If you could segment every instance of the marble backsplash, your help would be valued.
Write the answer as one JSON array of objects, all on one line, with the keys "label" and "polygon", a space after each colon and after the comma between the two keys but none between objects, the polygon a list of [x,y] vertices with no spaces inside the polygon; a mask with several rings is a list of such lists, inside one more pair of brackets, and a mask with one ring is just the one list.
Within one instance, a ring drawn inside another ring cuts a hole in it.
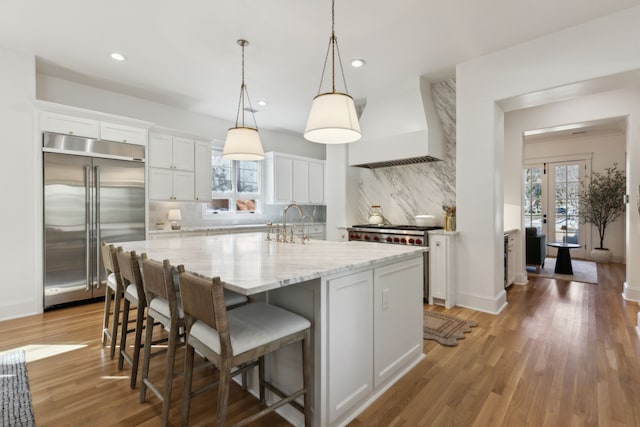
[{"label": "marble backsplash", "polygon": [[456,85],[455,78],[432,85],[432,92],[434,101],[446,138],[446,153],[442,161],[402,166],[395,166],[372,169],[359,169],[359,221],[366,223],[371,205],[380,205],[387,220],[394,224],[415,224],[415,214],[430,214],[436,217],[437,224],[442,225],[443,205],[453,206],[456,200],[455,188],[456,136]]},{"label": "marble backsplash", "polygon": [[[203,218],[203,203],[197,202],[173,202],[149,201],[149,205],[148,230],[156,230],[156,222],[160,220],[164,222],[165,230],[170,227],[170,223],[167,219],[168,210],[177,208],[181,210],[182,221],[179,223],[184,227],[195,227],[229,225],[254,224],[264,224],[268,222],[281,223],[283,219],[283,211],[286,206],[280,205],[265,205],[263,213],[259,214],[248,214],[226,215],[222,214],[218,217],[214,218]],[[312,205],[301,205],[303,215],[310,215],[314,222],[326,222],[326,206]],[[298,211],[294,209],[288,212],[287,216],[288,222],[300,222]]]}]

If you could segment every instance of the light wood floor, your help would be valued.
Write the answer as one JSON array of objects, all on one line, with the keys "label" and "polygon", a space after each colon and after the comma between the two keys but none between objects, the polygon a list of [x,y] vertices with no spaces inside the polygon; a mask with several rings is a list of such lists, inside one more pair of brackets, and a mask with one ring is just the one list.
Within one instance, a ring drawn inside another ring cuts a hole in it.
[{"label": "light wood floor", "polygon": [[[353,426],[640,426],[640,340],[635,330],[638,305],[621,299],[624,265],[598,265],[599,285],[535,278],[525,286],[514,285],[508,292],[508,307],[497,316],[457,307],[450,310],[426,305],[424,310],[437,310],[476,320],[480,325],[455,347],[444,347],[433,341],[424,341],[425,359],[349,425]],[[157,426],[161,406],[152,394],[144,405],[138,402],[138,390],[129,389],[127,371],[118,371],[116,362],[109,359],[107,350],[100,343],[102,304],[91,304],[0,323],[0,351],[28,345],[31,358],[49,352],[50,356],[27,362],[36,420],[39,426],[90,425]],[[212,425],[216,392],[212,391],[194,399],[191,425]],[[245,413],[258,410],[257,399],[233,386],[229,422],[239,419]],[[180,392],[174,395],[171,416],[172,425],[180,425]],[[254,425],[281,426],[289,425],[275,414]],[[152,366],[152,371],[162,373],[162,368]],[[181,380],[176,381],[176,389],[181,390]]]}]

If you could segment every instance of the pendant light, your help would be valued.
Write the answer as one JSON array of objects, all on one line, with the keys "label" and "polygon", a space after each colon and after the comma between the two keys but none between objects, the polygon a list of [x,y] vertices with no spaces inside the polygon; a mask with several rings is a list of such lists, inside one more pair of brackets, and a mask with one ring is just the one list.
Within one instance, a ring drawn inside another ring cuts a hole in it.
[{"label": "pendant light", "polygon": [[[235,125],[235,127],[229,129],[226,138],[222,155],[224,159],[233,160],[263,160],[265,156],[258,132],[253,109],[249,97],[244,78],[244,49],[250,43],[246,40],[240,38],[237,42],[242,48],[242,81],[239,101]],[[245,126],[245,98],[248,109],[251,113],[253,120],[254,127],[249,127]]]},{"label": "pendant light", "polygon": [[[354,142],[361,138],[360,128],[353,98],[348,95],[337,40],[334,29],[335,17],[335,0],[332,0],[331,17],[331,35],[323,68],[318,94],[313,100],[304,135],[305,139],[314,142],[328,144],[336,144]],[[331,92],[320,93],[329,55],[331,51]],[[335,82],[336,53],[345,89],[345,93],[336,92]]]}]

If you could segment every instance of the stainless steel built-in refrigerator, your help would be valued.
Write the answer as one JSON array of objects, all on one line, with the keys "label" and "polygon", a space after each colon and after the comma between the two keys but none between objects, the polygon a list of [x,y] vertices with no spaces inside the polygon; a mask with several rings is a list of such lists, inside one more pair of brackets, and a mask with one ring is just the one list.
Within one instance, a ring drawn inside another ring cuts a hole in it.
[{"label": "stainless steel built-in refrigerator", "polygon": [[145,199],[144,146],[49,133],[43,133],[44,234],[44,307],[49,308],[58,304],[101,297],[105,294],[105,275],[100,252],[100,241],[113,242],[145,240]]}]

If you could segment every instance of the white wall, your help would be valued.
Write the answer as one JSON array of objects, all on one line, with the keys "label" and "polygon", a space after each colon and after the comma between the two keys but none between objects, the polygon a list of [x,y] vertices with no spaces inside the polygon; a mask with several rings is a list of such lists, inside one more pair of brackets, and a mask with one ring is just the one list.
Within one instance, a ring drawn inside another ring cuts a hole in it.
[{"label": "white wall", "polygon": [[39,204],[36,195],[36,188],[39,183],[38,152],[35,142],[33,104],[35,97],[35,56],[16,52],[0,47],[0,128],[2,132],[2,143],[3,154],[0,158],[0,174],[2,207],[0,211],[0,223],[2,227],[2,245],[0,245],[0,269],[2,276],[0,283],[0,320],[37,313],[42,309],[42,294],[37,292],[34,284],[41,280],[41,225],[36,224],[36,214]]},{"label": "white wall", "polygon": [[[58,78],[42,74],[37,74],[37,98],[41,100],[148,121],[160,126],[188,132],[208,138],[217,139],[218,145],[222,146],[227,130],[235,123],[205,115],[193,113],[167,105]],[[259,129],[264,151],[277,151],[319,159],[325,159],[325,145],[312,143],[305,140],[302,135],[289,132]],[[234,111],[235,106],[228,106]]]},{"label": "white wall", "polygon": [[[640,52],[636,45],[640,35],[640,7],[636,7],[464,63],[457,65],[457,188],[458,213],[457,224],[460,233],[457,248],[458,275],[457,280],[457,304],[489,312],[499,312],[506,303],[502,272],[503,242],[504,180],[519,180],[520,176],[504,176],[504,114],[496,101],[618,73],[640,69]],[[640,100],[636,99],[633,104],[619,107],[629,115],[627,139],[627,169],[630,188],[637,188],[640,180]],[[627,259],[636,259],[640,256],[639,219],[637,215],[627,215],[627,233],[635,237],[629,240]],[[640,300],[640,267],[627,266],[627,298]],[[523,156],[511,152],[513,158],[507,160],[521,165]],[[638,201],[638,195],[636,191],[631,195],[633,207]]]}]

